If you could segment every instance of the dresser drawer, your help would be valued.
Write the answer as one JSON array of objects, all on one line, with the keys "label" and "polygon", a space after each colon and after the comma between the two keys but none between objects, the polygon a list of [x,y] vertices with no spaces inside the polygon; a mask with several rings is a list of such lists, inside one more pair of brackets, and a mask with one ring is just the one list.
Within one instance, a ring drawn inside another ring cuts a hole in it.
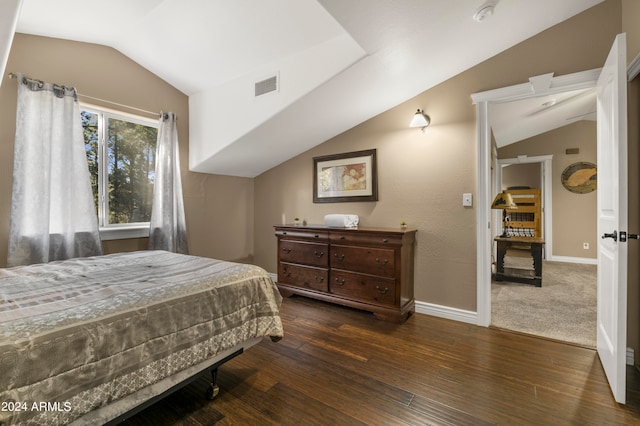
[{"label": "dresser drawer", "polygon": [[394,305],[396,302],[395,297],[396,291],[394,279],[384,278],[341,271],[335,271],[331,270],[329,287],[332,294],[340,295],[383,304]]},{"label": "dresser drawer", "polygon": [[343,244],[365,246],[401,246],[403,235],[401,234],[392,235],[388,234],[363,234],[351,231],[332,231],[329,236],[329,240],[331,244]]},{"label": "dresser drawer", "polygon": [[329,263],[328,260],[329,249],[327,244],[296,241],[283,239],[280,240],[279,249],[280,250],[279,259],[284,262],[297,263],[303,263],[301,264],[323,267],[327,267]]},{"label": "dresser drawer", "polygon": [[289,264],[280,262],[278,266],[278,283],[286,284],[303,288],[326,292],[328,291],[328,270],[320,268]]},{"label": "dresser drawer", "polygon": [[335,245],[331,245],[330,267],[345,270],[393,278],[395,277],[395,250],[388,249]]},{"label": "dresser drawer", "polygon": [[329,238],[329,232],[325,230],[316,230],[300,228],[301,229],[293,228],[285,228],[287,229],[276,228],[276,236],[280,238],[309,240],[323,242],[328,242]]}]

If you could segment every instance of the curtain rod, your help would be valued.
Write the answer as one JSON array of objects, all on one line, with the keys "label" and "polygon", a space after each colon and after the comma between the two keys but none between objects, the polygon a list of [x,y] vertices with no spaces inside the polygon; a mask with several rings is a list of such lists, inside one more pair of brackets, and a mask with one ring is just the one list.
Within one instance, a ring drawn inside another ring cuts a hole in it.
[{"label": "curtain rod", "polygon": [[[151,115],[156,115],[154,116],[163,117],[163,113],[154,112],[126,105],[112,101],[86,95],[81,93],[77,93],[78,96],[89,99],[110,104],[113,105],[137,111]],[[18,75],[14,73],[10,72],[8,75],[10,79],[17,79]],[[40,80],[34,79],[27,77],[23,77],[30,81],[45,84]]]}]

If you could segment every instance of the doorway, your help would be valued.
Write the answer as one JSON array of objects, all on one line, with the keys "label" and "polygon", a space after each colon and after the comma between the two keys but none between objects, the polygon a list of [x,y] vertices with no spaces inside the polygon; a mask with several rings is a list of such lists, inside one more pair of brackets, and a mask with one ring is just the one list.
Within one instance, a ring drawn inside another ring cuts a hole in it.
[{"label": "doorway", "polygon": [[557,78],[550,74],[530,78],[530,82],[510,87],[475,94],[471,96],[477,111],[477,138],[478,142],[477,171],[478,175],[477,188],[478,207],[476,213],[477,224],[487,224],[487,226],[477,226],[477,251],[478,255],[477,270],[477,325],[489,326],[491,322],[491,267],[492,243],[495,232],[496,226],[491,224],[499,223],[499,213],[489,208],[489,204],[493,197],[499,190],[493,166],[497,157],[496,149],[492,143],[493,137],[490,121],[490,106],[495,103],[504,104],[514,101],[539,97],[543,95],[567,93],[571,91],[595,88],[601,71],[597,69],[577,73]]},{"label": "doorway", "polygon": [[[594,122],[581,122],[524,141],[518,146],[514,146],[511,152],[529,152],[532,148],[546,153],[548,142],[562,145],[562,137],[571,140],[564,142],[570,146],[580,146],[583,156],[567,155],[558,148],[549,156],[528,156],[523,154],[513,158],[495,160],[495,171],[497,187],[504,190],[514,186],[541,189],[543,204],[542,236],[546,243],[543,258],[543,278],[541,287],[509,281],[491,281],[491,326],[595,349],[596,345],[596,333],[597,297],[596,292],[597,268],[595,259],[561,256],[569,245],[562,241],[570,234],[593,234],[589,240],[594,247],[596,206],[595,193],[587,195],[592,203],[589,214],[582,214],[585,210],[575,201],[586,198],[582,195],[573,194],[562,188],[553,193],[553,186],[560,180],[552,167],[554,154],[557,158],[555,168],[560,168],[577,158],[595,160],[596,131]],[[527,273],[533,262],[527,252],[517,250],[508,253],[504,260],[505,268],[525,268],[512,270]],[[560,256],[553,256],[553,209],[551,205],[555,194],[559,198],[558,220],[559,250]],[[590,217],[582,226],[577,216]],[[579,256],[587,251],[577,248],[573,253]],[[500,234],[501,223],[497,222],[494,227]],[[567,197],[574,205],[567,206]],[[577,229],[562,229],[573,225]],[[574,222],[567,226],[567,220]],[[575,240],[581,239],[570,235]]]},{"label": "doorway", "polygon": [[[505,167],[518,166],[518,165],[539,167],[539,179],[537,183],[531,182],[526,182],[527,186],[536,187],[540,187],[542,194],[542,208],[543,212],[542,223],[542,236],[545,241],[545,245],[543,253],[543,258],[548,259],[553,257],[553,235],[552,231],[553,227],[553,206],[552,165],[553,155],[538,155],[534,156],[524,155],[519,155],[518,157],[502,159],[498,158],[496,152],[496,156],[493,160],[496,165],[494,178],[496,183],[494,193],[500,192],[504,187],[503,178]],[[499,210],[493,218],[492,228],[497,230],[500,225]]]}]

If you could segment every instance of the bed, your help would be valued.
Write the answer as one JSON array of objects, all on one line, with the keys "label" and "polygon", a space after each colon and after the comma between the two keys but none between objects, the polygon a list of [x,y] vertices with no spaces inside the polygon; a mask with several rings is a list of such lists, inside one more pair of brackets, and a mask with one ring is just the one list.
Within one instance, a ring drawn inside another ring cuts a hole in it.
[{"label": "bed", "polygon": [[0,425],[102,424],[125,417],[142,404],[162,395],[211,366],[216,366],[269,336],[274,342],[284,337],[278,310],[282,299],[270,276],[260,267],[160,251],[142,251],[76,259],[0,270]]}]

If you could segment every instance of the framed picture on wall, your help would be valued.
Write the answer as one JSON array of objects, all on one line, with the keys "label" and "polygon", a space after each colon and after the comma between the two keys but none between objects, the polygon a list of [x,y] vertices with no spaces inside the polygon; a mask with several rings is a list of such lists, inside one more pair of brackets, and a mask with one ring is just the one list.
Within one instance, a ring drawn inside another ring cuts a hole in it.
[{"label": "framed picture on wall", "polygon": [[588,162],[576,162],[565,168],[561,175],[561,181],[564,188],[571,192],[578,194],[585,194],[595,191],[597,187],[597,168],[596,164]]},{"label": "framed picture on wall", "polygon": [[313,184],[313,203],[320,203],[364,201],[378,201],[376,149],[367,150],[317,157],[313,158],[314,167]]}]

